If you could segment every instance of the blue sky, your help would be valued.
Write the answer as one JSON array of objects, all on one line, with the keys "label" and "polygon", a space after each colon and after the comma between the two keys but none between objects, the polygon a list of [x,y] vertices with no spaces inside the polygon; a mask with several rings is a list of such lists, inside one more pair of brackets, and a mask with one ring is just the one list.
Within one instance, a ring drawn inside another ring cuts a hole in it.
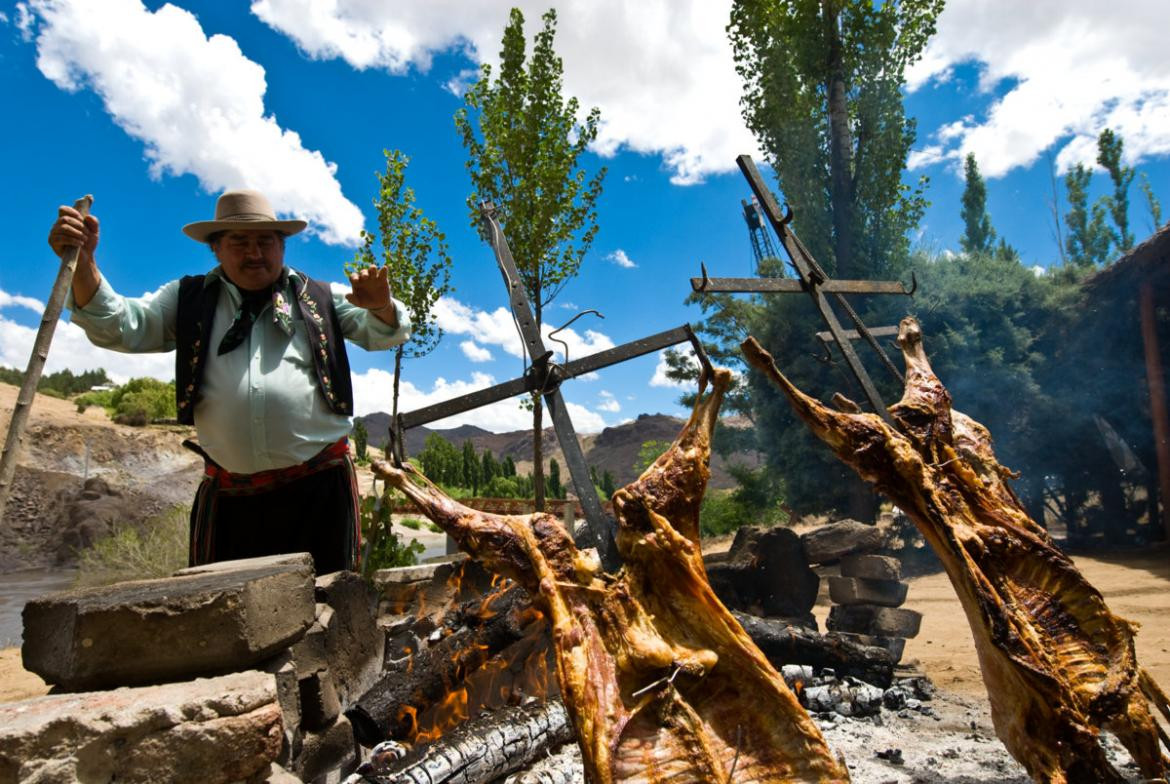
[{"label": "blue sky", "polygon": [[[36,0],[0,5],[0,82],[8,112],[0,131],[6,162],[0,221],[0,364],[23,368],[58,263],[44,241],[58,205],[91,191],[103,228],[98,264],[119,292],[135,296],[213,264],[210,252],[179,233],[182,224],[211,217],[216,195],[227,186],[265,189],[280,212],[311,220],[311,233],[289,242],[286,261],[316,277],[339,281],[361,226],[373,226],[372,202],[383,149],[400,149],[412,158],[407,177],[421,207],[449,236],[455,291],[440,309],[447,335],[432,356],[405,364],[402,408],[408,411],[521,373],[518,345],[494,259],[470,226],[464,200],[470,187],[452,117],[462,103],[458,93],[480,62],[494,62],[510,2],[313,3],[308,0],[259,0],[253,3]],[[734,164],[735,154],[757,150],[738,113],[739,88],[724,31],[728,5],[722,1],[557,2],[566,92],[602,109],[603,133],[584,165],[610,169],[599,205],[600,231],[579,277],[553,303],[546,320],[556,326],[586,307],[599,309],[605,320],[585,316],[573,326],[572,359],[701,317],[682,303],[702,260],[715,275],[750,275],[750,246],[738,203],[748,192]],[[1159,39],[1170,26],[1165,0],[1125,2],[1126,15],[1101,3],[951,0],[924,60],[911,71],[906,108],[920,122],[910,177],[929,175],[931,206],[916,242],[939,251],[957,248],[960,233],[958,161],[973,151],[988,177],[988,202],[995,228],[1033,265],[1047,266],[1058,258],[1049,216],[1050,168],[1093,159],[1095,135],[1105,126],[1120,130],[1129,155],[1163,200],[1170,202],[1170,62]],[[579,429],[592,432],[646,412],[678,413],[678,389],[662,383],[656,355],[563,386]],[[119,355],[91,348],[73,325],[61,322],[46,370],[105,368],[120,381],[140,374],[172,378],[173,355]],[[352,350],[358,413],[389,409],[391,356]],[[531,416],[507,402],[459,419],[498,431],[522,428]],[[1136,186],[1131,194],[1131,222],[1140,238],[1151,229]],[[532,33],[548,3],[522,3]]]}]

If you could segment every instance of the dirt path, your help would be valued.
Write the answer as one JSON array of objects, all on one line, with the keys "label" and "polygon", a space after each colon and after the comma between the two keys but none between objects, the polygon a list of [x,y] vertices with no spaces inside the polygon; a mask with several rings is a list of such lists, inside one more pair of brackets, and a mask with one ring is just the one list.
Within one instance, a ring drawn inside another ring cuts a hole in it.
[{"label": "dirt path", "polygon": [[[1074,556],[1073,560],[1089,582],[1102,592],[1112,612],[1142,625],[1136,637],[1138,662],[1165,687],[1170,683],[1170,548],[1165,545],[1139,552],[1114,553],[1103,556]],[[920,635],[907,643],[904,660],[915,660],[938,686],[965,695],[984,696],[984,687],[967,621],[946,574],[941,573],[912,580],[905,607],[924,613]]]}]

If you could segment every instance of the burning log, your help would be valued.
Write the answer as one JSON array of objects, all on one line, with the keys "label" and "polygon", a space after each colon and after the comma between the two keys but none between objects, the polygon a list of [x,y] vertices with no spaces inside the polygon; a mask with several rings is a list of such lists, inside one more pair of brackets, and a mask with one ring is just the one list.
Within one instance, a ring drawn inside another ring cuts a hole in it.
[{"label": "burning log", "polygon": [[822,635],[814,630],[775,619],[762,618],[735,611],[734,616],[755,644],[775,667],[791,664],[809,665],[817,669],[830,668],[842,675],[851,676],[876,686],[888,687],[893,681],[893,662],[888,650],[875,646],[861,645],[832,632]]},{"label": "burning log", "polygon": [[848,782],[847,767],[832,755],[818,728],[729,611],[718,601],[706,578],[699,545],[699,508],[709,472],[710,437],[731,372],[718,370],[711,395],[701,396],[679,438],[637,481],[614,494],[614,507],[619,527],[617,545],[626,566],[616,575],[603,574],[595,551],[579,551],[558,518],[552,515],[504,516],[478,512],[458,504],[409,468],[399,469],[383,461],[374,461],[374,471],[413,500],[469,554],[523,586],[550,619],[560,692],[575,729],[588,779],[596,784],[647,782]]},{"label": "burning log", "polygon": [[363,781],[375,784],[414,784],[423,781],[433,784],[478,784],[494,781],[529,765],[548,749],[572,740],[572,728],[563,705],[558,699],[546,703],[505,708],[488,712],[459,726],[433,743],[417,747],[402,758],[380,769],[372,765],[363,766],[359,771]]},{"label": "burning log", "polygon": [[495,657],[528,636],[544,636],[543,614],[533,608],[527,595],[513,584],[496,590],[481,601],[469,602],[452,614],[456,629],[433,645],[412,654],[404,668],[390,670],[345,713],[353,725],[355,738],[362,746],[371,747],[385,739],[416,741],[419,728],[419,716],[460,692],[469,675],[481,669]]},{"label": "burning log", "polygon": [[835,411],[801,392],[778,371],[770,355],[751,337],[742,346],[746,358],[781,388],[802,420],[848,464],[906,512],[941,559],[961,601],[972,630],[998,736],[1035,781],[1055,784],[1070,781],[1119,782],[1125,779],[1110,765],[1099,742],[1101,729],[1111,731],[1127,747],[1145,778],[1165,777],[1170,761],[1159,747],[1159,730],[1142,692],[1158,704],[1160,690],[1137,665],[1133,641],[1134,625],[1112,614],[1101,597],[1038,524],[1030,519],[1005,480],[1011,473],[996,461],[987,428],[951,408],[950,396],[929,366],[916,320],[903,319],[898,338],[907,366],[905,395],[889,411],[898,428],[894,430],[875,414]]}]

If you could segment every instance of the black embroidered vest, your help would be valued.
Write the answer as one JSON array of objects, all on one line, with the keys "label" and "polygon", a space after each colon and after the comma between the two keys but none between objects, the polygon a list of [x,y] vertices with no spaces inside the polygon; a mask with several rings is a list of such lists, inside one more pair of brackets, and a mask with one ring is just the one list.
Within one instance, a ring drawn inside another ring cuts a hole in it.
[{"label": "black embroidered vest", "polygon": [[[291,276],[295,299],[310,341],[318,386],[331,410],[340,415],[349,416],[353,414],[353,396],[349,365],[340,324],[333,306],[333,298],[328,285],[298,273],[301,279]],[[193,426],[195,405],[199,401],[202,376],[207,359],[211,332],[221,286],[219,277],[205,283],[205,275],[184,276],[180,282],[176,326],[176,397],[178,421]]]}]

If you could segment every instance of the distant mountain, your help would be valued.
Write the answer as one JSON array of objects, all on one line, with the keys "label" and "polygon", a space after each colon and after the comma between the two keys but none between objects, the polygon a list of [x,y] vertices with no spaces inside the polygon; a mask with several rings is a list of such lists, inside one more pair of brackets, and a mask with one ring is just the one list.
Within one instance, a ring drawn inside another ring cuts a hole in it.
[{"label": "distant mountain", "polygon": [[[641,414],[633,421],[607,428],[596,434],[578,435],[588,465],[596,467],[599,475],[609,469],[619,487],[636,479],[634,466],[642,444],[648,441],[673,441],[685,423],[683,419],[662,414]],[[521,473],[531,472],[532,434],[530,430],[494,433],[472,425],[463,425],[457,428],[433,430],[421,425],[405,433],[405,448],[408,456],[417,455],[422,449],[429,433],[437,433],[459,449],[467,439],[471,441],[478,454],[489,449],[498,460],[510,455]],[[385,448],[391,419],[389,414],[380,412],[355,418],[366,425],[370,444],[379,448]],[[555,458],[561,466],[563,477],[567,478],[566,466],[554,431],[551,427],[544,430],[543,444],[547,471],[548,460]],[[733,487],[736,483],[727,472],[725,460],[712,454],[710,487],[715,488]],[[756,452],[740,452],[731,456],[732,461],[756,467],[762,463],[762,456]],[[723,420],[722,426],[744,426],[743,419]]]}]

